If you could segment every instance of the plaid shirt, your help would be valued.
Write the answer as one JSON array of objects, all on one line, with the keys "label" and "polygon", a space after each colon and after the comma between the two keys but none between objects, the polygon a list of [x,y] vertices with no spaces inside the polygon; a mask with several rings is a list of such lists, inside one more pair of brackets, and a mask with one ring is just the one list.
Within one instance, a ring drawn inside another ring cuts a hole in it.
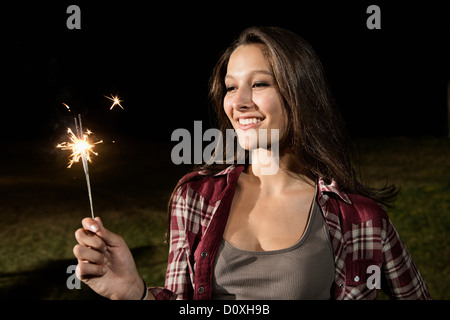
[{"label": "plaid shirt", "polygon": [[[318,179],[318,187],[317,200],[327,224],[334,253],[335,265],[335,280],[331,290],[333,299],[376,299],[377,289],[369,287],[366,283],[374,272],[369,266],[379,267],[382,289],[396,299],[431,299],[425,283],[399,236],[384,210],[372,200],[358,195],[346,194],[340,191],[335,181],[327,185],[323,179]],[[181,181],[188,181],[180,186],[174,195],[171,214],[169,259],[167,268],[165,288],[148,288],[159,299],[211,299],[213,267],[215,256],[223,235],[238,178],[245,167],[233,165],[213,176],[205,176],[200,179],[191,179],[203,173],[196,172],[186,175]]]}]

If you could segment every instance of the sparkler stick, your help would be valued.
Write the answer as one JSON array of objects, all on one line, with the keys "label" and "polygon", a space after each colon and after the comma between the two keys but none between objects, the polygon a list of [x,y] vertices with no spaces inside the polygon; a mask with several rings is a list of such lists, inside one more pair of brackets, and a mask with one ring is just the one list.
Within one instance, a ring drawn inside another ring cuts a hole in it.
[{"label": "sparkler stick", "polygon": [[62,150],[71,150],[72,152],[68,168],[70,168],[73,164],[81,159],[85,175],[87,186],[90,205],[91,215],[94,220],[94,215],[92,195],[89,175],[88,166],[88,160],[90,163],[90,153],[97,155],[99,155],[92,150],[95,144],[101,143],[104,141],[99,141],[93,144],[88,141],[88,135],[93,133],[87,129],[85,134],[83,134],[83,131],[81,119],[81,115],[79,113],[78,118],[74,116],[75,128],[75,135],[70,128],[68,128],[69,138],[71,142],[64,142],[57,145]]},{"label": "sparkler stick", "polygon": [[[92,219],[94,219],[93,201],[92,198],[91,188],[89,175],[87,158],[86,151],[84,149],[81,155],[81,158],[86,180],[89,199]],[[77,119],[76,117],[74,118],[75,122],[75,126],[78,132],[77,132],[79,139],[83,136],[82,129],[81,115],[79,113],[78,116],[78,126],[77,123]]]}]

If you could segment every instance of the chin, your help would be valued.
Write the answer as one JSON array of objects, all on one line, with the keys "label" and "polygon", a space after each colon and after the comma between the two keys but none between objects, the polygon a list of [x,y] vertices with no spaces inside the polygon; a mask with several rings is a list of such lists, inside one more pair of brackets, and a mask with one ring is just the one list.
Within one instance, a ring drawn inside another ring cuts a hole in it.
[{"label": "chin", "polygon": [[273,141],[279,142],[279,129],[268,129],[262,128],[258,130],[250,129],[249,130],[235,129],[238,139],[240,146],[244,149],[248,151],[254,150],[258,148],[270,149]]}]

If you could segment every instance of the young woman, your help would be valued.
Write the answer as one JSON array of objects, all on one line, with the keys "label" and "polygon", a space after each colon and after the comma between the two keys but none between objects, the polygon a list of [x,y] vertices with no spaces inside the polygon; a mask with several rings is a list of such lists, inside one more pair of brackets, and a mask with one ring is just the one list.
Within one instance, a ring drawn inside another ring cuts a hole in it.
[{"label": "young woman", "polygon": [[[213,73],[210,93],[221,130],[235,129],[241,145],[252,158],[245,164],[220,165],[214,164],[206,165],[182,178],[173,192],[169,205],[170,220],[168,238],[170,245],[165,288],[147,287],[139,275],[130,252],[122,238],[106,229],[99,218],[82,220],[82,228],[75,233],[78,243],[73,252],[78,259],[76,275],[99,294],[112,299],[374,299],[380,286],[395,299],[430,299],[426,285],[383,208],[396,194],[395,188],[372,189],[360,183],[354,172],[349,145],[342,120],[330,94],[321,64],[310,45],[294,33],[275,27],[255,27],[244,30],[239,37],[222,55]],[[277,131],[279,140],[262,142],[260,136],[248,132],[264,132]],[[277,170],[264,174],[267,163],[277,163]]]}]

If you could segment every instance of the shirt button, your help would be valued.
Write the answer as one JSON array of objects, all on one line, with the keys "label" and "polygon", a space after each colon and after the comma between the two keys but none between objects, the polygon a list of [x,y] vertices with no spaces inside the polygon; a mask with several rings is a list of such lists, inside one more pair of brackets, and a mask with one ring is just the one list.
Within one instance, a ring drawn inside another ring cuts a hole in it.
[{"label": "shirt button", "polygon": [[354,281],[357,282],[361,279],[360,278],[359,276],[355,276]]},{"label": "shirt button", "polygon": [[203,251],[202,253],[201,251],[201,256],[202,258],[206,258],[208,255],[209,254],[205,251]]},{"label": "shirt button", "polygon": [[206,292],[205,291],[204,287],[199,287],[198,289],[198,293],[202,294],[202,293]]}]

